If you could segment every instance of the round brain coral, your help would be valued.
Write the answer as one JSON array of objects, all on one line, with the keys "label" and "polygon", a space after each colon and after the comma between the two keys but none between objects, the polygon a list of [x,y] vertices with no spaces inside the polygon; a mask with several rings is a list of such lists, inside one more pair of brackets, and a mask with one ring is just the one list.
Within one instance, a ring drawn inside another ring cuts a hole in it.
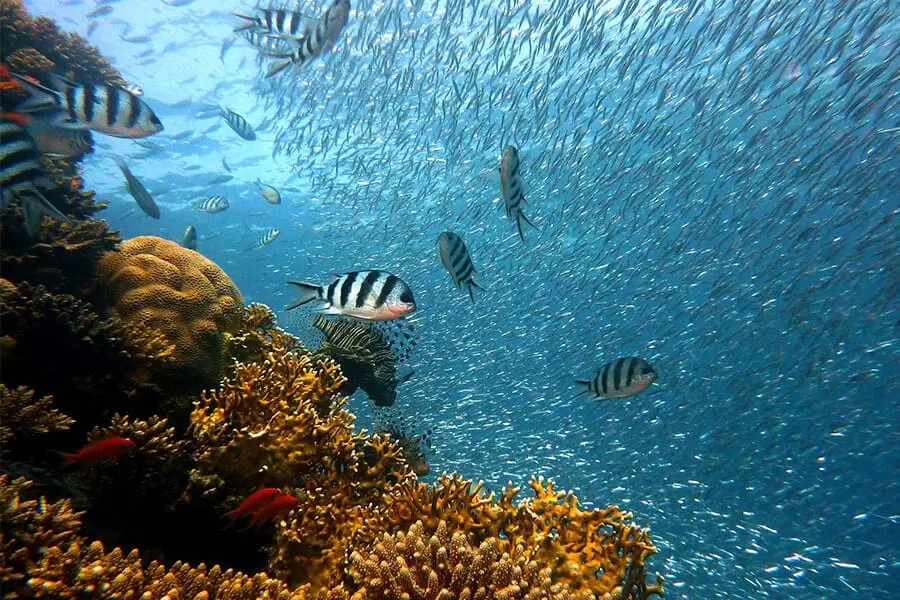
[{"label": "round brain coral", "polygon": [[242,296],[233,282],[219,266],[195,251],[184,248],[174,242],[153,236],[140,236],[126,241],[116,250],[107,253],[97,265],[97,285],[115,316],[132,325],[161,332],[175,348],[173,366],[174,372],[167,374],[189,383],[191,388],[208,387],[216,384],[222,375],[224,355],[224,333],[234,333],[241,325],[243,310]]}]

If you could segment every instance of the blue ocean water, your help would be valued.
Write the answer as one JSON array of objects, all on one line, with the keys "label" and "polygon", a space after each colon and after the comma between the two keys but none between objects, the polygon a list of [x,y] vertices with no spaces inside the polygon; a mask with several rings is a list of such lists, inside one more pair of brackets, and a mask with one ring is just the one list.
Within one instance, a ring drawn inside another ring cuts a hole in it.
[{"label": "blue ocean water", "polygon": [[[313,63],[269,78],[258,51],[232,33],[251,4],[121,0],[98,19],[89,39],[134,83],[165,124],[165,131],[139,142],[95,136],[96,151],[84,160],[86,186],[111,203],[103,216],[126,237],[149,234],[180,240],[188,224],[199,231],[199,250],[227,270],[248,300],[276,308],[287,327],[305,336],[308,313],[285,314],[291,278],[326,283],[333,272],[381,267],[411,284],[419,307],[415,319],[421,340],[409,365],[416,374],[399,388],[397,403],[420,430],[433,429],[432,475],[455,470],[496,490],[510,483],[524,487],[532,474],[548,476],[590,505],[618,504],[649,528],[659,551],[648,568],[663,573],[669,598],[894,598],[900,593],[900,430],[898,230],[900,211],[900,24],[896,2],[541,1],[353,1],[347,25],[333,48]],[[574,382],[621,355],[647,358],[660,375],[654,387],[637,397],[606,401],[577,397]],[[523,243],[504,211],[495,174],[506,143],[520,148],[528,219]],[[448,229],[465,238],[483,287],[474,304],[455,286],[438,259],[437,236]],[[63,29],[87,32],[91,1],[28,2],[33,13],[55,17]],[[124,158],[161,206],[161,220],[146,218],[125,191],[116,156]],[[237,111],[257,129],[256,141],[241,140],[217,114],[217,104]],[[215,215],[197,211],[196,204],[216,193],[229,199],[231,208]],[[371,409],[361,391],[350,403],[362,427],[372,427]],[[282,205],[266,204],[253,181],[258,179],[281,190]],[[281,230],[273,244],[247,249],[272,226]],[[312,1],[298,8],[319,15],[326,4]]]}]

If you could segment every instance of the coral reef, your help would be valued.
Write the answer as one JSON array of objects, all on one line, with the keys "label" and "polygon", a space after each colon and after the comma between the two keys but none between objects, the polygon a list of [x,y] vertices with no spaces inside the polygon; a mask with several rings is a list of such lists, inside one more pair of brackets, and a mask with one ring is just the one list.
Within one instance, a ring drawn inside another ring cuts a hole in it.
[{"label": "coral reef", "polygon": [[155,560],[145,566],[137,550],[126,553],[119,548],[106,552],[102,543],[87,541],[79,532],[81,514],[73,511],[69,501],[48,502],[45,498],[28,499],[30,483],[23,478],[12,481],[5,475],[0,475],[0,501],[4,516],[0,533],[0,545],[4,559],[0,565],[4,598],[102,598],[106,600],[133,598],[159,599],[166,598],[237,600],[310,600],[304,589],[290,591],[286,585],[261,573],[251,576],[215,567],[209,569],[203,564],[193,567],[178,561],[169,570]]},{"label": "coral reef", "polygon": [[55,408],[52,396],[45,396],[35,399],[33,390],[23,386],[13,389],[8,388],[5,384],[0,384],[0,451],[5,450],[16,437],[25,438],[56,431],[63,431],[68,429],[76,422],[72,418],[64,414]]},{"label": "coral reef", "polygon": [[594,595],[588,592],[572,593],[564,586],[552,584],[551,569],[539,562],[529,559],[522,545],[515,546],[510,552],[502,552],[498,538],[489,538],[475,548],[463,532],[451,533],[445,522],[440,522],[435,532],[429,537],[422,522],[418,520],[406,533],[384,534],[370,550],[354,551],[351,557],[349,572],[353,579],[363,584],[353,598],[405,598],[427,600],[450,600],[466,598],[489,598],[515,600],[594,600]]},{"label": "coral reef", "polygon": [[[107,422],[112,412],[126,410],[140,414],[151,414],[159,405],[160,390],[148,382],[149,375],[157,366],[166,364],[171,351],[167,343],[149,332],[130,328],[115,319],[102,319],[87,302],[68,295],[50,293],[45,287],[22,283],[17,286],[6,285],[0,299],[0,316],[4,337],[8,339],[4,353],[3,382],[9,386],[28,385],[40,394],[52,394],[56,407],[77,420],[80,425],[73,430],[83,436],[91,426]],[[52,348],[52,356],[48,356],[48,348]]]},{"label": "coral reef", "polygon": [[240,326],[243,312],[243,301],[240,293],[229,277],[214,263],[195,251],[181,247],[175,242],[152,236],[140,236],[126,241],[116,250],[107,253],[97,266],[97,293],[116,316],[133,327],[160,332],[175,348],[169,368],[160,375],[169,381],[177,381],[191,391],[214,386],[223,373],[225,354],[225,332],[235,332]]},{"label": "coral reef", "polygon": [[0,37],[3,41],[0,58],[11,69],[34,75],[40,74],[44,70],[54,70],[76,81],[124,85],[125,81],[103,56],[80,35],[62,32],[52,19],[44,17],[32,19],[20,0],[0,0]]}]

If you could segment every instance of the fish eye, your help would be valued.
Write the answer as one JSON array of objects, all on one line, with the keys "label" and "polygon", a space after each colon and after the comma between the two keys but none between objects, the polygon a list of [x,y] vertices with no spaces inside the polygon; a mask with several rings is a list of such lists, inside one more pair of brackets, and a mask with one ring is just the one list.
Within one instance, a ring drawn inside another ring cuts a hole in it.
[{"label": "fish eye", "polygon": [[413,303],[413,298],[412,294],[410,290],[404,290],[400,296],[400,301],[409,304]]}]

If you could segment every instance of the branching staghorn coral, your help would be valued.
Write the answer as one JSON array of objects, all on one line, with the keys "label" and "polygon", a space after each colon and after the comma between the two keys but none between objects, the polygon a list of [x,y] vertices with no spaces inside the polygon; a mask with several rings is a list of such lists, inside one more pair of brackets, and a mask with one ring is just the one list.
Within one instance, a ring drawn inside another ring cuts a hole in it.
[{"label": "branching staghorn coral", "polygon": [[52,599],[67,598],[102,598],[106,600],[145,599],[238,600],[312,600],[305,589],[289,590],[286,585],[261,573],[251,576],[218,567],[207,568],[204,564],[192,567],[180,561],[167,568],[158,562],[143,563],[137,549],[127,553],[117,547],[108,553],[101,542],[89,542],[79,534],[80,514],[73,511],[68,500],[50,503],[43,498],[28,499],[30,482],[22,478],[12,481],[5,475],[0,475],[0,504],[4,508],[0,543],[4,560],[0,564],[0,575],[3,581],[2,596],[7,599],[31,597]]},{"label": "branching staghorn coral", "polygon": [[232,362],[236,361],[242,363],[263,361],[269,352],[277,351],[292,350],[300,347],[297,339],[277,326],[275,316],[269,307],[260,303],[252,303],[244,309],[243,320],[240,330],[236,333],[226,335],[226,354]]},{"label": "branching staghorn coral", "polygon": [[73,419],[56,409],[52,396],[45,396],[35,399],[33,390],[23,386],[12,389],[0,383],[0,449],[4,449],[14,438],[20,438],[69,429],[74,423]]},{"label": "branching staghorn coral", "polygon": [[571,593],[565,585],[552,584],[551,569],[541,562],[529,559],[522,545],[514,546],[509,552],[501,550],[499,538],[488,538],[475,547],[464,532],[451,532],[442,520],[433,534],[428,535],[422,522],[418,521],[407,531],[390,535],[386,533],[370,548],[353,552],[350,561],[349,576],[361,586],[352,598],[408,598],[412,600],[502,599],[511,600],[595,600],[591,592]]}]

